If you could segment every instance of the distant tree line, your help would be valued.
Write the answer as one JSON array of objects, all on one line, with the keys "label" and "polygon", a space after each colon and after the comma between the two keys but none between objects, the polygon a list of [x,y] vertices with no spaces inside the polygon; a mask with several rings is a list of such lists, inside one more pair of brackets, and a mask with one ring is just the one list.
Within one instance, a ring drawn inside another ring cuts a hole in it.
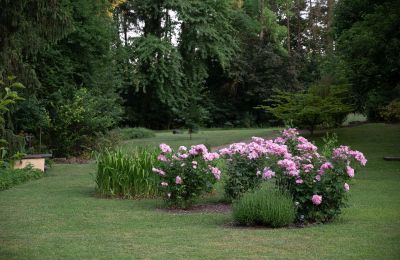
[{"label": "distant tree line", "polygon": [[4,79],[11,75],[25,86],[18,94],[25,99],[14,103],[4,117],[2,129],[7,129],[16,134],[23,132],[41,136],[43,143],[59,155],[80,154],[101,135],[115,126],[140,126],[156,129],[165,129],[185,127],[192,128],[196,125],[222,127],[244,127],[277,124],[287,119],[259,107],[276,107],[281,100],[273,97],[303,93],[296,96],[305,100],[334,100],[331,107],[336,107],[343,113],[334,117],[336,121],[349,111],[357,111],[368,114],[370,120],[382,120],[382,110],[399,97],[400,57],[400,3],[395,0],[379,1],[321,0],[49,0],[0,0],[0,75]]}]

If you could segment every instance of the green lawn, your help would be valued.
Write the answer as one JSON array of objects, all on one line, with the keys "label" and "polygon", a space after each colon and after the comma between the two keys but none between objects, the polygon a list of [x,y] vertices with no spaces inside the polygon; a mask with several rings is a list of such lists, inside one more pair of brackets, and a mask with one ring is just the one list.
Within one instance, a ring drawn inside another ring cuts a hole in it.
[{"label": "green lawn", "polygon": [[57,165],[49,171],[48,177],[21,185],[0,193],[0,259],[46,259],[59,258],[82,259],[145,258],[168,259],[206,258],[213,259],[249,258],[338,259],[400,259],[400,162],[388,162],[381,160],[384,155],[400,155],[400,125],[369,124],[351,128],[343,128],[338,130],[340,142],[351,146],[364,152],[369,160],[368,165],[357,174],[351,190],[350,207],[346,209],[340,218],[333,223],[300,229],[248,229],[230,228],[223,225],[233,220],[229,214],[170,214],[156,210],[161,202],[156,200],[143,200],[139,201],[111,199],[99,199],[94,196],[94,186],[92,176],[88,174],[94,171],[94,165]]},{"label": "green lawn", "polygon": [[172,134],[172,131],[167,131],[157,132],[155,137],[151,138],[135,139],[127,141],[123,144],[123,149],[130,149],[139,146],[157,146],[161,143],[166,143],[175,148],[179,147],[181,145],[189,146],[194,144],[198,144],[202,143],[210,147],[214,147],[239,141],[249,139],[253,136],[270,136],[276,134],[279,128],[254,128],[252,129],[234,129],[226,130],[218,129],[206,130],[202,130],[198,133],[192,134],[192,140],[190,140],[190,136],[186,132],[182,134]]}]

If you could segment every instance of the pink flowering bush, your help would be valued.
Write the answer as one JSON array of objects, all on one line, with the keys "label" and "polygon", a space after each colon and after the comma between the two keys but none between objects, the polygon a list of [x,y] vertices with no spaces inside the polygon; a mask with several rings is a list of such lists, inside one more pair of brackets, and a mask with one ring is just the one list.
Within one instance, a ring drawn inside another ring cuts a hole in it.
[{"label": "pink flowering bush", "polygon": [[296,129],[290,128],[284,130],[281,136],[273,140],[265,140],[255,136],[250,144],[232,144],[229,148],[223,149],[219,152],[228,159],[227,166],[227,178],[225,190],[230,198],[237,198],[246,190],[256,188],[262,180],[272,180],[277,187],[290,193],[297,207],[298,220],[310,222],[324,222],[332,219],[339,214],[346,201],[347,195],[351,188],[348,183],[355,175],[355,165],[365,166],[367,160],[361,152],[352,150],[347,146],[334,147],[337,145],[331,140],[327,140],[322,154],[318,153],[318,148],[304,137],[300,137]]},{"label": "pink flowering bush", "polygon": [[215,160],[221,156],[217,153],[209,152],[205,145],[201,144],[192,146],[188,148],[184,146],[179,147],[178,151],[174,151],[166,144],[160,144],[160,148],[161,152],[158,156],[158,164],[153,168],[153,172],[161,177],[160,188],[165,195],[165,199],[168,205],[181,208],[186,208],[190,206],[194,199],[204,193],[211,191],[215,182],[219,180],[221,176],[221,171],[215,165]]}]

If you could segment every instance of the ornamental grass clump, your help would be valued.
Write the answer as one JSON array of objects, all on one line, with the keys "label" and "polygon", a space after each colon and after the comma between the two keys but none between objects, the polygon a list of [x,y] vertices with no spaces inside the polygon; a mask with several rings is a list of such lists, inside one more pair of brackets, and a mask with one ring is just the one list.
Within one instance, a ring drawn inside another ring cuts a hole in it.
[{"label": "ornamental grass clump", "polygon": [[214,183],[220,179],[221,172],[216,166],[216,161],[219,157],[218,153],[209,152],[205,145],[201,144],[192,146],[189,148],[182,146],[175,152],[166,144],[160,144],[161,153],[158,156],[158,166],[153,168],[154,173],[160,177],[160,188],[164,195],[165,200],[168,206],[180,208],[186,208],[190,207],[194,200],[203,194],[212,191]]},{"label": "ornamental grass clump", "polygon": [[241,225],[260,225],[272,227],[280,227],[287,226],[294,222],[296,215],[296,209],[291,196],[287,192],[271,187],[268,188],[264,187],[254,191],[248,191],[238,200],[233,205],[233,217],[236,222]]},{"label": "ornamental grass clump", "polygon": [[138,149],[131,153],[126,153],[120,150],[113,151],[107,150],[97,156],[96,160],[97,168],[95,178],[96,186],[96,190],[100,195],[113,196],[127,198],[145,198],[157,196],[159,193],[158,189],[159,177],[153,174],[152,169],[153,165],[156,161],[157,155],[155,151],[151,151],[144,149]]},{"label": "ornamental grass clump", "polygon": [[[333,147],[337,144],[328,139],[323,154],[318,153],[318,148],[304,137],[300,137],[296,129],[290,128],[284,130],[281,136],[273,140],[265,140],[255,136],[250,144],[233,144],[228,148],[220,150],[220,154],[228,158],[227,183],[233,186],[227,188],[239,190],[248,184],[242,180],[244,175],[249,175],[248,169],[253,165],[257,165],[257,169],[251,172],[253,178],[257,177],[262,180],[271,180],[279,189],[289,192],[297,207],[297,217],[299,222],[324,222],[334,219],[345,205],[350,186],[349,182],[355,175],[355,165],[365,166],[367,160],[361,152],[351,149],[347,146]],[[244,166],[236,167],[238,160],[245,161]]]}]

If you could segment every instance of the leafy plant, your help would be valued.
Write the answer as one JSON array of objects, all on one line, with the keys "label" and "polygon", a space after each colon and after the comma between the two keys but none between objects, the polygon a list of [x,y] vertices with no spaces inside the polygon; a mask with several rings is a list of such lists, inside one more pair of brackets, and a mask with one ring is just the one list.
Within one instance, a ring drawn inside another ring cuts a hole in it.
[{"label": "leafy plant", "polygon": [[44,173],[42,171],[28,167],[24,168],[26,169],[16,169],[4,168],[0,168],[0,191],[5,190],[17,185],[28,181],[34,179],[38,179],[42,177],[43,177]]},{"label": "leafy plant", "polygon": [[[318,148],[304,137],[299,136],[298,132],[295,128],[284,129],[281,136],[273,140],[266,140],[255,136],[249,144],[241,143],[233,144],[219,152],[233,162],[238,158],[249,161],[249,164],[258,164],[259,168],[250,173],[256,178],[267,180],[271,179],[279,189],[289,192],[297,206],[298,221],[323,222],[331,220],[341,213],[341,209],[345,206],[347,193],[350,189],[349,181],[355,176],[354,162],[365,167],[367,160],[361,152],[353,150],[346,146],[336,147],[336,138],[326,138],[325,150],[323,155],[318,153]],[[242,179],[236,178],[239,186]],[[327,148],[332,150],[327,152]]]},{"label": "leafy plant", "polygon": [[219,158],[218,153],[210,153],[205,145],[201,144],[192,146],[189,150],[185,147],[181,146],[178,151],[174,153],[172,149],[166,144],[160,144],[161,153],[158,157],[159,163],[159,167],[152,170],[161,177],[161,181],[160,186],[167,204],[170,206],[181,208],[186,208],[190,207],[194,200],[204,193],[209,192],[213,189],[213,184],[220,179],[221,172],[215,165],[214,161]]},{"label": "leafy plant", "polygon": [[250,160],[246,157],[244,157],[239,154],[234,154],[226,163],[226,174],[224,177],[224,184],[225,196],[230,200],[238,199],[241,195],[249,190],[255,189],[262,183],[262,179],[254,173],[260,168],[262,162],[259,160]]},{"label": "leafy plant", "polygon": [[382,109],[381,114],[382,118],[387,122],[393,123],[398,122],[400,122],[400,99],[396,99],[398,100],[394,100]]},{"label": "leafy plant", "polygon": [[121,150],[113,151],[107,150],[97,155],[96,161],[97,167],[95,176],[96,190],[99,194],[109,196],[114,196],[126,198],[138,198],[153,197],[158,195],[158,186],[159,180],[158,176],[152,173],[152,167],[156,160],[156,152],[140,148],[132,153],[126,153]]},{"label": "leafy plant", "polygon": [[242,225],[263,225],[273,227],[282,227],[293,223],[296,217],[296,208],[292,199],[288,192],[279,190],[273,187],[265,187],[265,186],[260,189],[246,193],[237,201],[233,205],[233,217],[235,221]]},{"label": "leafy plant", "polygon": [[269,101],[274,103],[268,106],[261,106],[259,107],[273,114],[277,118],[285,122],[286,123],[290,121],[297,127],[306,128],[312,135],[318,125],[322,125],[333,126],[341,123],[347,114],[352,111],[351,107],[343,102],[340,96],[344,93],[332,90],[328,94],[318,93],[314,87],[305,92],[295,93],[278,91]]}]

